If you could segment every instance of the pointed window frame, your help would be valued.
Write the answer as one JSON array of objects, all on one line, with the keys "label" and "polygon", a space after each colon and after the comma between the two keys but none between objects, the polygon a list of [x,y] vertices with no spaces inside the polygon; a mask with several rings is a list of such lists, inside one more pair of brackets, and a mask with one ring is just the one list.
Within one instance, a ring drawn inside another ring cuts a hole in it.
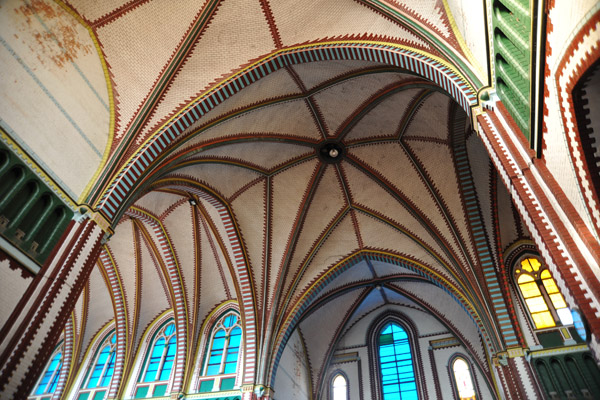
[{"label": "pointed window frame", "polygon": [[534,330],[553,329],[563,326],[571,326],[573,323],[571,312],[551,273],[547,267],[538,256],[530,254],[525,254],[517,259],[513,268],[513,277],[515,286],[517,292]]},{"label": "pointed window frame", "polygon": [[89,362],[84,376],[79,386],[76,399],[80,400],[87,399],[102,399],[106,397],[113,377],[116,358],[116,330],[113,328],[109,330],[97,340],[97,345]]},{"label": "pointed window frame", "polygon": [[36,383],[32,392],[28,398],[28,400],[47,400],[52,398],[57,388],[61,370],[63,365],[64,351],[64,341],[62,341],[56,346],[43,371]]},{"label": "pointed window frame", "polygon": [[[329,385],[329,400],[350,400],[350,382],[346,374],[341,370],[337,370],[330,374]],[[343,379],[345,384],[343,391],[335,391],[340,388],[336,386],[336,381],[340,382],[339,381],[339,377]],[[344,393],[343,398],[339,393]]]},{"label": "pointed window frame", "polygon": [[418,330],[412,321],[407,317],[400,313],[394,312],[387,312],[376,318],[369,328],[368,335],[369,344],[368,349],[372,375],[371,384],[371,388],[374,398],[385,400],[382,367],[380,353],[380,335],[389,324],[392,323],[400,327],[406,334],[406,342],[410,349],[412,371],[414,378],[414,394],[409,396],[406,390],[407,395],[400,398],[405,400],[424,399],[423,395],[426,391],[422,380],[423,372],[420,367],[421,363],[421,358],[420,349],[416,338],[418,338]]},{"label": "pointed window frame", "polygon": [[[479,388],[475,373],[474,374],[473,364],[470,360],[466,355],[460,353],[456,353],[450,357],[447,367],[448,367],[448,372],[452,386],[453,390],[454,398],[457,400],[481,400]],[[456,374],[456,361],[461,361],[465,363],[470,380],[473,392],[473,395],[470,397],[461,397],[461,391],[459,387],[459,383]]]},{"label": "pointed window frame", "polygon": [[147,398],[167,396],[172,381],[177,352],[177,327],[174,319],[171,317],[163,321],[159,321],[154,325],[155,329],[151,335],[144,350],[141,365],[136,377],[136,381],[132,398]]},{"label": "pointed window frame", "polygon": [[240,367],[242,363],[244,350],[244,339],[242,321],[238,309],[229,303],[225,308],[215,313],[217,317],[211,320],[209,316],[209,329],[205,331],[204,337],[206,338],[203,344],[203,355],[198,366],[198,375],[195,390],[200,393],[232,390],[238,388]]}]

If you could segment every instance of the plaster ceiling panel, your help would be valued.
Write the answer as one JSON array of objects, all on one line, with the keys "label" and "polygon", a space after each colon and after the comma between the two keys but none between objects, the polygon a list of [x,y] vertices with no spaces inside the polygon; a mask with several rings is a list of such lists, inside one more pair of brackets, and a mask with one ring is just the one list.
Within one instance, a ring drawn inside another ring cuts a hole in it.
[{"label": "plaster ceiling panel", "polygon": [[101,1],[79,0],[69,0],[64,2],[70,5],[85,19],[92,23],[102,17],[106,17],[113,13],[123,12],[122,7],[127,5],[132,0],[105,0]]},{"label": "plaster ceiling panel", "polygon": [[423,310],[422,307],[415,303],[412,299],[408,298],[402,294],[395,290],[391,289],[388,287],[382,287],[382,291],[388,303],[399,305],[405,305]]},{"label": "plaster ceiling panel", "polygon": [[276,49],[264,14],[259,1],[253,0],[222,0],[201,36],[190,52],[182,67],[178,71],[156,109],[146,127],[153,130],[160,125],[177,110],[197,97],[215,83],[230,75],[236,70],[258,57],[263,56]]},{"label": "plaster ceiling panel", "polygon": [[[306,267],[298,277],[298,284],[291,288],[295,297],[300,296],[313,283],[327,272],[332,267],[346,257],[354,253],[359,249],[359,245],[354,225],[351,217],[348,212],[331,232],[320,246],[315,254],[309,261]],[[289,274],[287,278],[289,283],[296,275]]]},{"label": "plaster ceiling panel", "polygon": [[379,290],[374,287],[370,287],[367,295],[360,303],[351,314],[346,326],[344,330],[344,335],[350,329],[354,323],[375,310],[380,307],[386,304],[385,297],[384,299],[382,290]]},{"label": "plaster ceiling panel", "polygon": [[393,72],[382,72],[384,73],[371,74],[348,79],[320,91],[313,96],[326,127],[327,135],[334,136],[338,134],[340,129],[342,129],[358,111],[368,104],[369,99],[383,89],[391,85],[399,83],[405,75]]},{"label": "plaster ceiling panel", "polygon": [[498,219],[498,225],[500,236],[499,240],[502,246],[502,251],[504,251],[511,245],[520,239],[522,239],[522,232],[520,232],[521,222],[516,220],[516,211],[513,206],[512,200],[501,179],[498,179],[497,184],[497,197]]},{"label": "plaster ceiling panel", "polygon": [[252,142],[235,143],[208,149],[196,154],[189,158],[204,159],[225,159],[243,163],[252,167],[256,166],[262,170],[269,171],[281,166],[292,160],[305,157],[315,153],[313,146],[304,146],[282,142],[268,141],[250,141]]},{"label": "plaster ceiling panel", "polygon": [[378,13],[353,0],[342,0],[330,2],[325,2],[314,0],[298,2],[286,2],[280,1],[270,2],[271,9],[277,26],[278,31],[284,46],[288,46],[313,41],[317,39],[345,38],[349,35],[371,35],[384,36],[390,41],[401,41],[409,45],[420,46],[428,49],[427,44],[411,32]]},{"label": "plaster ceiling panel", "polygon": [[[285,69],[280,69],[263,78],[258,80],[247,86],[237,94],[231,96],[211,110],[188,128],[187,131],[194,130],[215,120],[239,113],[243,110],[274,99],[279,99],[290,96],[295,96],[301,93],[296,83]],[[146,129],[145,136],[141,136],[137,141],[139,144],[150,131]]]},{"label": "plaster ceiling panel", "polygon": [[[450,259],[437,239],[434,232],[427,228],[428,222],[422,220],[412,213],[381,186],[374,182],[362,172],[350,164],[343,164],[343,170],[347,181],[353,204],[359,206],[383,217],[404,228],[418,239],[425,243],[443,259],[446,263],[450,263]],[[429,204],[430,199],[426,197],[427,202],[424,209],[429,210],[424,216],[442,222],[436,226],[445,237],[451,238],[449,230],[441,214],[439,214],[433,204]],[[402,163],[398,163],[399,170],[405,171],[404,175],[407,180],[411,178],[407,169],[403,169]],[[408,193],[414,195],[413,191]]]},{"label": "plaster ceiling panel", "polygon": [[[314,142],[321,140],[322,136],[310,110],[303,99],[277,103],[251,110],[232,118],[228,119],[200,132],[182,146],[188,148],[219,140],[241,136],[266,137],[286,137]],[[190,127],[190,131],[195,130]]]},{"label": "plaster ceiling panel", "polygon": [[142,271],[141,278],[141,289],[135,293],[136,300],[139,308],[138,314],[137,329],[135,333],[133,346],[136,348],[138,343],[149,324],[153,322],[162,312],[171,308],[168,291],[165,285],[163,274],[153,255],[150,252],[146,239],[143,239],[140,249],[140,259]]},{"label": "plaster ceiling panel", "polygon": [[361,282],[365,282],[371,280],[373,276],[365,260],[363,260],[355,264],[348,268],[330,282],[327,285],[322,291],[322,294],[318,297],[320,298],[325,295],[343,287]]},{"label": "plaster ceiling panel", "polygon": [[487,364],[478,329],[476,325],[461,305],[446,292],[430,283],[409,281],[397,282],[392,284],[401,290],[420,300],[436,311],[435,312],[445,320],[445,324],[454,328],[454,330],[460,332],[465,340],[475,352],[478,357],[481,364]]},{"label": "plaster ceiling panel", "polygon": [[408,14],[416,16],[420,21],[433,28],[438,33],[447,39],[451,34],[451,30],[441,1],[435,0],[390,0],[390,3],[394,4],[404,11],[408,11]]},{"label": "plaster ceiling panel", "polygon": [[424,98],[422,104],[411,120],[403,135],[405,139],[417,137],[431,139],[441,141],[445,141],[449,140],[448,124],[449,118],[449,106],[453,100],[439,92],[434,92]]},{"label": "plaster ceiling panel", "polygon": [[314,246],[326,229],[335,219],[344,208],[348,206],[345,194],[338,177],[335,166],[328,165],[323,173],[319,183],[318,183],[303,220],[300,233],[296,240],[293,255],[286,273],[291,275],[295,274],[303,261],[310,253]]},{"label": "plaster ceiling panel", "polygon": [[83,336],[82,349],[87,349],[91,341],[101,328],[114,319],[113,305],[110,294],[99,267],[96,265],[91,272],[88,285],[89,291],[89,301],[87,305],[86,322],[85,332]]},{"label": "plaster ceiling panel", "polygon": [[135,309],[135,295],[137,287],[136,243],[137,239],[134,235],[133,224],[129,218],[125,218],[117,226],[113,235],[107,245],[109,249],[118,272],[119,273],[124,294],[124,300],[128,314],[129,326],[132,326]]},{"label": "plaster ceiling panel", "polygon": [[[223,258],[223,266],[227,265],[226,259],[229,260],[233,260],[232,244],[229,238],[228,231],[224,226],[222,217],[218,209],[211,204],[204,198],[200,198],[199,206],[200,206],[203,213],[203,219],[208,221],[205,226],[205,228],[210,230],[213,241],[219,250],[216,254]],[[224,250],[222,252],[219,242],[223,246]]]},{"label": "plaster ceiling panel", "polygon": [[404,118],[408,107],[411,103],[416,95],[422,92],[422,89],[415,88],[413,89],[406,89],[390,96],[361,118],[345,137],[344,140],[347,143],[375,137],[394,137],[398,134],[398,130],[401,122]]},{"label": "plaster ceiling panel", "polygon": [[400,274],[405,275],[418,275],[418,273],[403,267],[389,263],[382,262],[374,260],[371,262],[374,270],[378,277],[383,277]]},{"label": "plaster ceiling panel", "polygon": [[380,221],[369,215],[360,212],[356,214],[357,216],[357,223],[359,227],[364,247],[373,249],[377,249],[396,254],[400,254],[441,273],[444,273],[444,266],[433,256],[417,242],[393,227]]},{"label": "plaster ceiling panel", "polygon": [[197,317],[199,326],[201,325],[209,313],[218,305],[225,301],[237,297],[236,292],[231,280],[231,273],[227,263],[212,234],[210,234],[206,227],[201,226],[200,244],[201,252],[200,256],[199,287],[198,313]]},{"label": "plaster ceiling panel", "polygon": [[175,173],[169,176],[175,179],[180,176],[185,176],[190,177],[197,181],[204,183],[219,193],[222,197],[228,198],[232,196],[247,184],[263,175],[250,169],[228,164],[207,162],[184,167],[175,171]]},{"label": "plaster ceiling panel", "polygon": [[196,19],[200,11],[196,2],[192,1],[179,2],[176,8],[170,0],[155,0],[122,14],[108,25],[97,28],[96,32],[110,70],[116,97],[117,110],[116,114],[118,119],[115,129],[115,139],[121,139],[129,124],[150,92],[153,86],[174,54],[176,48],[182,41]]},{"label": "plaster ceiling panel", "polygon": [[182,199],[181,195],[158,191],[152,191],[142,196],[140,199],[136,200],[135,205],[144,209],[151,211],[155,215],[161,215],[170,207],[175,203]]},{"label": "plaster ceiling panel", "polygon": [[295,72],[302,82],[306,90],[310,90],[330,80],[333,80],[342,76],[347,75],[368,69],[381,68],[383,64],[370,61],[338,60],[322,61],[312,62],[294,65],[290,68]]},{"label": "plaster ceiling panel", "polygon": [[75,319],[75,325],[73,333],[75,342],[74,343],[74,352],[73,359],[76,366],[83,356],[84,351],[77,352],[78,347],[76,347],[78,342],[82,340],[86,330],[87,322],[85,315],[87,308],[86,302],[87,302],[88,291],[88,287],[85,285],[77,301],[73,310],[73,314]]},{"label": "plaster ceiling panel", "polygon": [[306,206],[305,197],[310,189],[311,182],[315,176],[319,162],[315,159],[298,164],[273,176],[271,180],[271,185],[269,218],[270,266],[271,277],[270,288],[275,287],[275,280],[282,269],[283,259],[291,243],[294,227],[299,221],[297,220],[302,210]]},{"label": "plaster ceiling panel", "polygon": [[349,315],[355,303],[363,291],[361,290],[353,290],[331,300],[317,309],[301,322],[299,326],[304,335],[307,353],[311,367],[311,371],[313,384],[316,384],[324,363],[328,354],[333,348],[336,331],[341,330],[345,320]]},{"label": "plaster ceiling panel", "polygon": [[487,232],[488,242],[490,250],[494,256],[494,260],[498,260],[497,256],[496,237],[496,225],[494,221],[491,197],[493,191],[491,173],[496,174],[495,170],[492,170],[491,161],[485,148],[480,138],[475,134],[471,134],[467,140],[468,155],[471,168],[470,168],[474,183],[481,214],[485,228]]},{"label": "plaster ceiling panel", "polygon": [[[268,272],[265,266],[266,236],[267,232],[266,225],[267,221],[266,216],[267,201],[266,194],[266,178],[265,178],[244,191],[232,202],[231,206],[240,230],[241,240],[247,251],[247,255],[249,262],[249,267],[253,275],[253,279],[258,293],[263,293],[263,287],[265,280],[264,274]],[[258,296],[258,307],[262,307],[261,301],[263,296]]]},{"label": "plaster ceiling panel", "polygon": [[[178,264],[181,278],[186,297],[187,307],[191,306],[193,299],[194,278],[196,265],[195,239],[191,207],[187,201],[176,207],[167,214],[163,221],[164,226],[169,235],[176,260]],[[191,312],[187,317],[192,318]]]},{"label": "plaster ceiling panel", "polygon": [[468,255],[471,260],[475,260],[475,252],[469,229],[467,223],[465,211],[461,197],[453,159],[450,148],[446,145],[432,142],[426,142],[418,140],[411,140],[405,143],[420,164],[436,192],[439,200],[450,214],[458,231],[463,244],[468,250]]}]

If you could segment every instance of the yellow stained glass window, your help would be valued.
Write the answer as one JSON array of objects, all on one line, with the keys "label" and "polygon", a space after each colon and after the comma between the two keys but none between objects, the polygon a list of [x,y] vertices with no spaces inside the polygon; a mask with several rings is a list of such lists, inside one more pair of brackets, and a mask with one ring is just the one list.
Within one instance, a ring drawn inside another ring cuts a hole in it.
[{"label": "yellow stained glass window", "polygon": [[557,309],[566,308],[567,306],[562,295],[559,293],[554,293],[556,294],[551,294],[550,297],[554,307]]},{"label": "yellow stained glass window", "polygon": [[531,313],[535,313],[548,310],[548,307],[543,297],[541,296],[537,296],[539,297],[535,297],[527,299],[526,300],[527,305]]},{"label": "yellow stained glass window", "polygon": [[519,284],[520,287],[523,295],[525,299],[532,297],[539,296],[541,296],[541,294],[537,284],[535,282],[531,282],[529,283]]},{"label": "yellow stained glass window", "polygon": [[541,329],[550,327],[554,327],[555,325],[554,319],[549,311],[534,314],[531,314],[537,329]]},{"label": "yellow stained glass window", "polygon": [[523,269],[529,272],[536,272],[540,269],[541,265],[541,264],[538,259],[532,258],[528,258],[521,261],[521,265]]}]

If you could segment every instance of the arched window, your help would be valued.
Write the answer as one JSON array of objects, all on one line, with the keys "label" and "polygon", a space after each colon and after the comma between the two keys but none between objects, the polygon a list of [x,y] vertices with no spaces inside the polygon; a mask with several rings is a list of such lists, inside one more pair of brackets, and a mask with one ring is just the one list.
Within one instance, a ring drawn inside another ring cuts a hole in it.
[{"label": "arched window", "polygon": [[451,364],[452,373],[454,378],[454,384],[460,400],[477,400],[476,392],[471,371],[469,365],[465,359],[461,357],[456,357]]},{"label": "arched window", "polygon": [[81,385],[78,399],[103,399],[105,396],[113,375],[116,355],[116,334],[114,331],[106,336],[98,347],[87,370]]},{"label": "arched window", "polygon": [[50,399],[52,394],[54,393],[57,387],[63,359],[63,350],[61,345],[56,349],[39,380],[32,393],[29,397],[29,399]]},{"label": "arched window", "polygon": [[379,367],[381,379],[381,391],[383,400],[417,400],[418,396],[411,348],[408,335],[404,328],[394,322],[387,322],[379,332],[378,341],[378,347]]},{"label": "arched window", "polygon": [[557,286],[549,270],[536,257],[526,257],[521,260],[519,265],[515,270],[515,278],[532,319],[537,329],[553,327],[558,323],[565,325],[570,325],[573,323],[570,310],[568,309],[564,299]]},{"label": "arched window", "polygon": [[331,400],[348,400],[348,384],[347,380],[343,374],[339,373],[333,377],[332,382],[331,390],[332,396]]},{"label": "arched window", "polygon": [[164,396],[168,386],[172,371],[177,348],[176,328],[175,324],[172,320],[166,322],[154,335],[148,348],[142,369],[138,377],[138,382],[135,393],[135,398],[155,397]]},{"label": "arched window", "polygon": [[202,376],[208,379],[201,378],[199,385],[199,392],[207,392],[215,390],[229,390],[234,388],[235,383],[242,336],[241,322],[238,314],[234,311],[229,311],[219,318],[212,328],[207,346],[206,353],[202,369]]}]

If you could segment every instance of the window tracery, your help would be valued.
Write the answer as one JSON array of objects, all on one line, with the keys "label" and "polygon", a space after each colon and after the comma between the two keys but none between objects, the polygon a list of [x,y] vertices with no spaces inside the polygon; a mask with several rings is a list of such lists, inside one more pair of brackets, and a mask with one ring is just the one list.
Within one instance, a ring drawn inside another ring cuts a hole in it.
[{"label": "window tracery", "polygon": [[521,259],[520,264],[515,269],[515,278],[521,294],[536,328],[541,329],[554,327],[558,324],[569,325],[573,323],[571,313],[550,272],[546,266],[542,264],[538,258],[530,256]]},{"label": "window tracery", "polygon": [[86,400],[90,399],[99,400],[104,398],[108,390],[113,375],[116,355],[116,334],[114,331],[105,336],[98,347],[88,367],[80,388],[77,400]]},{"label": "window tracery", "polygon": [[165,395],[173,369],[173,365],[177,349],[177,341],[175,324],[172,320],[168,320],[154,335],[151,340],[146,353],[143,366],[138,377],[138,382],[135,393],[135,398],[156,397]]},{"label": "window tracery", "polygon": [[241,321],[237,312],[230,310],[220,317],[212,327],[207,345],[201,372],[201,377],[212,377],[209,379],[200,379],[198,390],[204,392],[218,390],[231,390],[235,385],[238,362],[241,351],[242,332]]}]

